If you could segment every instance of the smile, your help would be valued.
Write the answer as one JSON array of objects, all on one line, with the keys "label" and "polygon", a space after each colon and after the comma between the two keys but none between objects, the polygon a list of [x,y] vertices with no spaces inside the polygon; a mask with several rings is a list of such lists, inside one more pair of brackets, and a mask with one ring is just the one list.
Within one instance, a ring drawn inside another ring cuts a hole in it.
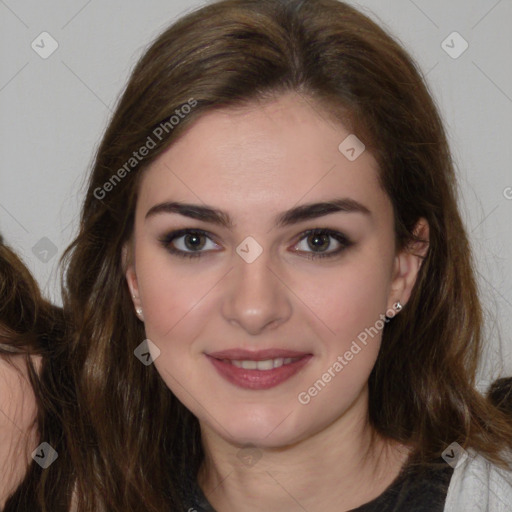
[{"label": "smile", "polygon": [[260,360],[230,359],[219,359],[210,355],[206,354],[206,356],[221,377],[228,382],[240,388],[252,390],[263,390],[272,388],[283,383],[299,372],[309,361],[314,355],[308,354],[298,357],[290,357],[286,358],[280,357],[269,359]]},{"label": "smile", "polygon": [[281,358],[269,359],[260,361],[250,360],[235,360],[223,359],[223,362],[237,366],[235,367],[251,370],[270,370],[292,363],[301,359],[300,357],[296,358]]}]

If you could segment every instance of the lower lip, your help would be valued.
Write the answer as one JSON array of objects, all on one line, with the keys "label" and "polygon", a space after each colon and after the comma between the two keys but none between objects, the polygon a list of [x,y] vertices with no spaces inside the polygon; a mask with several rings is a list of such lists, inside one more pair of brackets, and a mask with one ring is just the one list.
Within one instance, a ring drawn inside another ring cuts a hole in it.
[{"label": "lower lip", "polygon": [[272,388],[282,383],[290,378],[303,368],[313,355],[307,355],[296,361],[271,370],[251,370],[237,367],[231,364],[207,355],[207,356],[221,376],[233,384],[244,389],[261,390]]}]

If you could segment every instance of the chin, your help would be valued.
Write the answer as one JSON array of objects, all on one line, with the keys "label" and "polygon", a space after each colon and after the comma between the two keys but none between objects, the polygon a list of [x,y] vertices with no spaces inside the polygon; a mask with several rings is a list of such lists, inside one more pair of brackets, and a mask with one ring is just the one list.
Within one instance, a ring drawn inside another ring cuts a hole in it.
[{"label": "chin", "polygon": [[245,412],[240,408],[237,415],[218,421],[226,428],[219,431],[218,424],[215,425],[215,431],[228,442],[243,447],[249,445],[264,448],[277,448],[292,444],[298,441],[307,435],[304,429],[304,422],[293,419],[294,414],[287,410],[283,415],[283,409],[280,409],[271,411],[267,410],[250,411]]}]

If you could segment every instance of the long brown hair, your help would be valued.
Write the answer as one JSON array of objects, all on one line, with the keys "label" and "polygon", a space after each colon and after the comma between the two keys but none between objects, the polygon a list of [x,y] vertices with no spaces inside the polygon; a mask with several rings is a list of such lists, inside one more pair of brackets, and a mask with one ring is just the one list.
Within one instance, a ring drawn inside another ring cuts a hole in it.
[{"label": "long brown hair", "polygon": [[[144,328],[135,316],[121,261],[122,245],[131,238],[140,174],[203,114],[214,109],[240,106],[294,90],[330,119],[342,123],[363,141],[379,163],[381,184],[393,203],[397,250],[415,240],[413,228],[422,216],[430,225],[430,245],[408,305],[384,330],[381,350],[370,379],[370,423],[379,434],[412,446],[417,460],[426,464],[453,442],[473,448],[498,464],[507,465],[500,451],[512,447],[512,427],[505,414],[475,391],[475,375],[482,345],[482,317],[468,239],[458,210],[456,179],[443,125],[421,73],[404,49],[378,25],[349,5],[335,0],[224,0],[208,5],[181,18],[157,38],[137,64],[116,109],[97,152],[82,209],[79,235],[67,250],[63,305],[74,323],[72,343],[74,369],[78,378],[81,419],[75,420],[83,443],[76,447],[77,488],[82,510],[138,510],[157,511],[186,509],[179,486],[184,471],[197,471],[203,457],[198,420],[172,395],[153,366],[143,366],[132,353],[145,337]],[[176,124],[169,121],[177,109],[193,104]],[[142,158],[134,160],[134,151],[151,144],[151,150]]]},{"label": "long brown hair", "polygon": [[[47,442],[58,454],[57,462],[44,469],[32,461],[23,480],[4,505],[3,512],[50,510],[67,510],[70,500],[70,490],[74,479],[66,440],[74,437],[68,432],[71,425],[61,413],[66,409],[62,404],[76,403],[70,374],[67,370],[70,366],[66,358],[67,352],[64,335],[65,326],[62,309],[52,304],[43,297],[37,283],[26,266],[13,250],[6,245],[0,235],[0,356],[10,363],[13,356],[23,357],[36,401],[37,413],[35,424],[40,442]],[[34,356],[41,358],[40,368],[35,367]],[[22,444],[26,443],[29,438],[23,437]]]}]

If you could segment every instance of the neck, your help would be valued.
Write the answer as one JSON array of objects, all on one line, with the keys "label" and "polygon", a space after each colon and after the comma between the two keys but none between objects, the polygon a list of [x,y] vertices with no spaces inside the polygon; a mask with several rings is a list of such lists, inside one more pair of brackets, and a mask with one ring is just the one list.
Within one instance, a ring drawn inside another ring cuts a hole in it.
[{"label": "neck", "polygon": [[366,389],[349,409],[338,419],[321,430],[287,446],[269,448],[260,443],[247,452],[252,459],[241,458],[241,446],[219,436],[206,426],[201,425],[205,458],[198,475],[198,482],[208,500],[216,510],[226,512],[242,510],[246,511],[277,510],[317,512],[351,510],[379,496],[398,475],[409,453],[405,446],[383,439],[373,431],[369,424]]}]

